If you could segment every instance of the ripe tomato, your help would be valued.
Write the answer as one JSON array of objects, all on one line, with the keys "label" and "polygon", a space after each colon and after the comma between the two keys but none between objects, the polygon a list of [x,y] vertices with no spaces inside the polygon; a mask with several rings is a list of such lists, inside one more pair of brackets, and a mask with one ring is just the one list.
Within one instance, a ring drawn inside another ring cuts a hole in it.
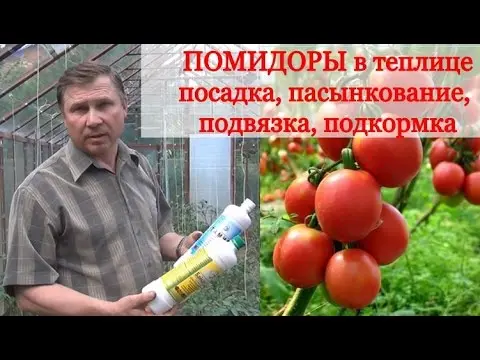
[{"label": "ripe tomato", "polygon": [[288,153],[285,149],[281,149],[278,151],[278,155],[279,157],[281,162],[284,163],[288,163],[289,159],[288,157]]},{"label": "ripe tomato", "polygon": [[268,156],[266,153],[262,153],[262,155],[260,158],[259,163],[259,167],[260,175],[266,175],[266,174],[268,170]]},{"label": "ripe tomato", "polygon": [[380,267],[372,256],[364,250],[358,249],[348,249],[337,252],[332,256],[327,265],[325,275],[325,286],[331,299],[340,306],[351,309],[361,309],[367,306],[373,302],[380,291],[381,285],[381,274]]},{"label": "ripe tomato", "polygon": [[[406,89],[410,87],[420,88],[425,87],[432,87],[435,85],[431,76],[426,72],[422,72],[418,71],[414,72],[409,72],[389,71],[385,69],[382,71],[372,71],[369,77],[369,86],[376,87],[384,87],[393,89],[395,87]],[[377,105],[381,108],[383,112],[396,114],[403,117],[421,117],[425,110],[426,110],[432,105],[427,102],[410,102],[406,100],[405,101],[397,102],[392,101],[384,102],[378,101]]]},{"label": "ripe tomato", "polygon": [[470,150],[475,154],[479,154],[480,152],[480,138],[476,137],[478,138],[468,138],[467,137],[466,142]]},{"label": "ripe tomato", "polygon": [[312,143],[307,143],[305,147],[305,152],[309,155],[315,154],[316,150],[314,146],[314,145],[310,144]]},{"label": "ripe tomato", "polygon": [[268,140],[270,146],[273,147],[280,147],[282,142],[281,138],[280,138],[276,136],[270,136]]},{"label": "ripe tomato", "polygon": [[392,263],[398,259],[406,250],[408,245],[410,235],[407,222],[401,213],[391,204],[384,202],[382,209],[381,218],[382,222],[379,226],[358,242],[358,248],[362,249],[372,255],[379,265],[387,265]]},{"label": "ripe tomato", "polygon": [[338,161],[341,157],[341,153],[342,149],[348,146],[350,138],[339,138],[333,137],[331,138],[317,138],[318,143],[326,157],[327,157],[334,161]]},{"label": "ripe tomato", "polygon": [[323,231],[327,233],[332,238],[341,242],[350,242],[359,240],[365,237],[377,224],[380,218],[382,207],[382,200],[380,187],[374,178],[368,172],[361,170],[340,169],[329,174],[320,182],[315,195],[315,212],[319,223]]},{"label": "ripe tomato", "polygon": [[289,214],[292,221],[299,223],[303,223],[306,217],[315,212],[315,202],[316,186],[315,186],[309,182],[307,176],[303,176],[295,179],[288,187],[285,193],[284,201],[285,211]]},{"label": "ripe tomato", "polygon": [[341,119],[345,117],[354,118],[357,114],[360,108],[360,102],[345,102],[341,103],[333,102],[324,102],[316,114],[314,123],[317,130],[317,139],[323,153],[332,160],[336,161],[340,159],[341,155],[341,150],[349,144],[349,134],[341,137],[325,137],[321,135],[327,130],[325,119],[328,118],[339,118]]},{"label": "ripe tomato", "polygon": [[264,203],[267,203],[275,201],[276,199],[275,195],[271,193],[268,193],[264,195],[262,199]]},{"label": "ripe tomato", "polygon": [[456,163],[443,161],[437,165],[433,172],[433,177],[432,181],[435,189],[439,194],[446,196],[452,196],[457,194],[462,188],[465,178],[465,173],[462,167]]},{"label": "ripe tomato", "polygon": [[466,176],[463,187],[463,191],[465,199],[472,205],[480,205],[480,172],[475,172]]},{"label": "ripe tomato", "polygon": [[290,153],[300,153],[302,150],[302,146],[296,142],[292,142],[294,141],[290,142],[289,141],[287,148]]},{"label": "ripe tomato", "polygon": [[389,137],[385,138],[375,137],[369,137],[364,134],[358,134],[353,138],[352,147],[354,157],[360,167],[364,170],[368,171],[376,179],[380,186],[391,188],[400,187],[405,185],[417,175],[421,168],[423,157],[422,143],[419,137],[409,137],[399,138]]},{"label": "ripe tomato", "polygon": [[457,154],[456,150],[450,147],[447,143],[444,138],[437,138],[432,144],[429,154],[429,161],[433,170],[440,162],[445,161],[453,162]]},{"label": "ripe tomato", "polygon": [[321,231],[307,227],[305,224],[296,224],[283,233],[275,245],[273,255],[273,264],[275,269],[281,278],[286,282],[298,288],[308,288],[318,285],[324,281],[325,271],[328,261],[334,253],[334,247],[332,239],[328,237],[328,235]]}]

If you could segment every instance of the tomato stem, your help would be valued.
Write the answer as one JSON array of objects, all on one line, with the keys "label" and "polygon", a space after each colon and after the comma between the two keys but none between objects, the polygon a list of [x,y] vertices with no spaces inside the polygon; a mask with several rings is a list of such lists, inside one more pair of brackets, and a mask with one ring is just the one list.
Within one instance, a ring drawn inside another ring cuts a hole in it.
[{"label": "tomato stem", "polygon": [[310,219],[308,225],[306,225],[310,228],[317,229],[319,229],[319,225],[318,220],[316,216],[316,213],[312,213],[314,214],[310,215]]},{"label": "tomato stem", "polygon": [[[420,174],[417,174],[410,182],[410,183],[402,187],[398,188],[395,194],[394,200],[392,201],[392,205],[395,206],[402,214],[407,205],[408,205],[408,201],[411,195],[416,184]],[[422,138],[423,162],[426,158],[428,153],[429,146],[431,142],[429,138]]]},{"label": "tomato stem", "polygon": [[331,170],[342,163],[342,159],[339,160],[324,168],[323,170],[325,173]]},{"label": "tomato stem", "polygon": [[348,148],[344,148],[341,153],[342,159],[343,164],[345,169],[350,169],[355,170],[356,168],[355,160],[354,157],[352,149]]},{"label": "tomato stem", "polygon": [[342,160],[339,160],[328,166],[320,168],[314,167],[309,168],[308,173],[309,173],[308,177],[308,181],[313,185],[317,187],[325,175],[331,170],[337,166],[342,163]]},{"label": "tomato stem", "polygon": [[309,288],[297,288],[293,296],[285,309],[282,316],[302,316],[305,312],[305,311],[309,304],[316,290],[317,286]]},{"label": "tomato stem", "polygon": [[442,201],[440,197],[434,202],[434,203],[432,207],[420,218],[412,228],[410,231],[410,234],[413,234],[418,228],[421,224],[427,221],[430,217],[432,215],[436,212],[437,208],[441,205]]}]

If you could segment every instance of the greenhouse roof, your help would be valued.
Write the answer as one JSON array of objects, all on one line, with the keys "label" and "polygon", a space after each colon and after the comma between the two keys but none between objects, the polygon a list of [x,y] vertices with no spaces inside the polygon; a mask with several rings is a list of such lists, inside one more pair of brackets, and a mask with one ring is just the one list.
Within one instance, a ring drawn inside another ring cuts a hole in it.
[{"label": "greenhouse roof", "polygon": [[[141,100],[140,91],[159,91],[159,79],[180,84],[211,86],[226,86],[235,83],[239,86],[251,85],[257,78],[249,73],[234,73],[182,72],[184,60],[183,51],[194,49],[206,51],[211,49],[237,51],[249,49],[249,45],[235,44],[208,45],[204,44],[156,44],[152,45],[132,44],[0,44],[0,135],[7,138],[28,138],[45,143],[61,144],[66,141],[67,135],[62,116],[56,101],[56,82],[65,69],[86,60],[93,60],[112,66],[122,77],[127,95],[129,108],[137,107]],[[150,87],[145,76],[141,87],[142,76],[141,68],[149,67],[144,58],[153,59],[156,83]],[[172,97],[169,104],[174,104],[176,100]]]}]

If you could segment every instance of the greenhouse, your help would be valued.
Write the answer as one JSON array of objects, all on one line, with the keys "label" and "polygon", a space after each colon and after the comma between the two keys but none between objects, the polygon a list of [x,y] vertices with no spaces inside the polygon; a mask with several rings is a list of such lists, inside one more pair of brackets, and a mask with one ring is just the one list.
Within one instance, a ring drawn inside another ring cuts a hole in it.
[{"label": "greenhouse", "polygon": [[[174,212],[175,229],[179,233],[188,233],[195,230],[205,231],[228,204],[240,205],[244,198],[249,198],[258,204],[259,192],[257,140],[239,137],[185,136],[170,137],[167,133],[146,137],[147,130],[142,129],[142,97],[155,95],[155,118],[163,121],[163,126],[178,126],[203,116],[232,116],[240,114],[254,114],[257,109],[243,105],[232,106],[213,104],[190,105],[178,103],[178,86],[195,84],[207,87],[252,84],[256,77],[228,73],[214,74],[182,71],[185,59],[184,49],[211,49],[237,51],[245,49],[244,45],[222,44],[218,45],[166,44],[145,45],[139,44],[0,44],[0,280],[4,271],[11,200],[16,189],[31,172],[68,142],[69,136],[56,100],[56,82],[65,69],[88,60],[96,61],[110,66],[120,74],[128,100],[128,113],[122,140],[130,147],[146,155]],[[206,290],[187,305],[184,313],[231,315],[231,309],[237,313],[251,314],[257,310],[258,264],[256,229],[247,233],[248,253],[236,273],[213,284],[214,289]],[[0,289],[0,315],[18,314],[13,301]],[[238,306],[231,307],[233,295]],[[147,70],[155,76],[145,76]]]}]

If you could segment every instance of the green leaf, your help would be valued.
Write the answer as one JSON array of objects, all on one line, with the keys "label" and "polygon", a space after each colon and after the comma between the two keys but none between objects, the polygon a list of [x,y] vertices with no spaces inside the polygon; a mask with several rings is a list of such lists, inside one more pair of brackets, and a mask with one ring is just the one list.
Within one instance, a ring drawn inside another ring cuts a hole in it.
[{"label": "green leaf", "polygon": [[279,302],[285,302],[288,298],[290,294],[290,290],[282,280],[277,273],[274,268],[262,266],[260,268],[260,276],[262,285],[267,289],[271,296],[275,298]]}]

